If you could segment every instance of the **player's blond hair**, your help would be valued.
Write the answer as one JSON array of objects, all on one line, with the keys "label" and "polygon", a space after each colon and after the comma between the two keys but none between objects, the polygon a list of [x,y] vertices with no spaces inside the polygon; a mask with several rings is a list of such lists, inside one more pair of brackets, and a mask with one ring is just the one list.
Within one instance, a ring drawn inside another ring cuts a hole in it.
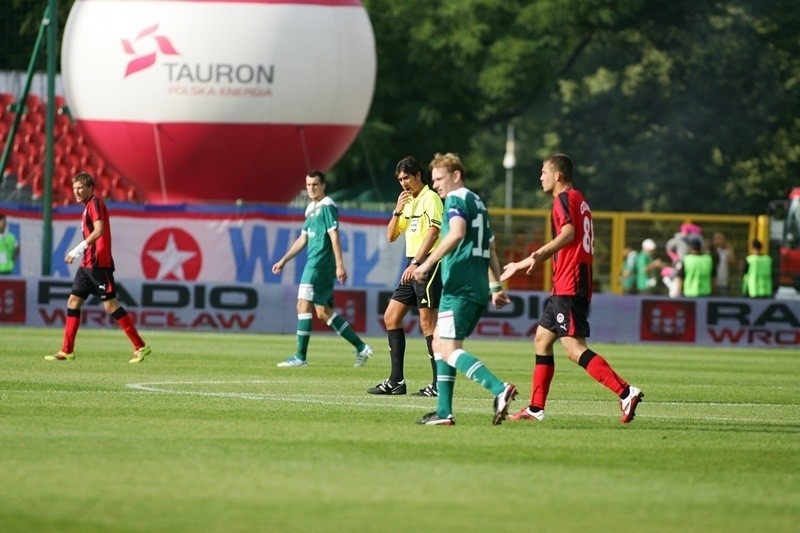
[{"label": "player's blond hair", "polygon": [[431,171],[435,168],[444,168],[448,173],[452,173],[456,171],[460,172],[462,179],[465,177],[465,170],[460,158],[457,154],[448,152],[449,153],[436,153],[433,159],[430,163],[429,168]]}]

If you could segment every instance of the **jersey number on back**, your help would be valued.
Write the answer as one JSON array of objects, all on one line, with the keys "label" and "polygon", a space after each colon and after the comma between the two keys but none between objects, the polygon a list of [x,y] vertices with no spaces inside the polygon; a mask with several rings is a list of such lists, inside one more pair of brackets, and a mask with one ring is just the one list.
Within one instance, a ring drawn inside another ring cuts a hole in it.
[{"label": "jersey number on back", "polygon": [[490,258],[490,250],[482,248],[483,244],[484,225],[483,221],[484,217],[483,213],[478,213],[471,223],[471,226],[477,228],[477,242],[472,250],[472,256],[475,256],[485,258]]},{"label": "jersey number on back", "polygon": [[583,217],[583,236],[582,245],[584,249],[588,254],[593,255],[593,223],[591,217]]}]

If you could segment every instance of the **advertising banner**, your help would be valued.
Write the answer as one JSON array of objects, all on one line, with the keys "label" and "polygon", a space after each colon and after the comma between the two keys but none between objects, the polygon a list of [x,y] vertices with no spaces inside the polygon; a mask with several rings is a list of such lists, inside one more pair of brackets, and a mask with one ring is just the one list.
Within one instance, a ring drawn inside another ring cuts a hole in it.
[{"label": "advertising banner", "polygon": [[[250,283],[273,285],[297,285],[306,261],[305,251],[290,262],[280,276],[273,275],[270,268],[284,254],[299,235],[304,219],[304,209],[254,207],[250,208],[167,206],[133,206],[126,204],[109,204],[116,278],[156,281]],[[340,233],[343,255],[348,275],[347,286],[359,288],[394,288],[404,266],[404,242],[389,244],[384,234],[389,214],[365,212],[340,213]],[[40,212],[5,210],[8,220],[8,230],[15,234],[21,246],[20,259],[13,272],[22,276],[40,275],[43,250],[43,226]],[[82,206],[58,208],[53,216],[51,261],[53,277],[72,280],[74,268],[64,263],[65,254],[82,240],[80,225]]]},{"label": "advertising banner", "polygon": [[[677,344],[728,347],[772,347],[797,349],[800,345],[800,300],[738,299],[673,299],[598,294],[593,300],[590,311],[591,341],[650,344]],[[295,309],[297,287],[289,284],[159,281],[118,279],[118,298],[141,329],[195,332],[251,332],[295,335],[297,321]],[[63,327],[71,281],[63,278],[0,278],[0,324]],[[541,292],[512,292],[510,305],[498,310],[489,308],[475,330],[473,338],[531,341],[549,294]],[[382,315],[392,294],[392,290],[341,288],[335,292],[336,310],[358,333],[373,336],[386,335]],[[89,300],[83,309],[82,322],[85,327],[118,327],[97,300]],[[419,335],[418,315],[413,311],[407,316],[404,327],[409,335]],[[315,331],[330,333],[329,328],[315,319]]]}]

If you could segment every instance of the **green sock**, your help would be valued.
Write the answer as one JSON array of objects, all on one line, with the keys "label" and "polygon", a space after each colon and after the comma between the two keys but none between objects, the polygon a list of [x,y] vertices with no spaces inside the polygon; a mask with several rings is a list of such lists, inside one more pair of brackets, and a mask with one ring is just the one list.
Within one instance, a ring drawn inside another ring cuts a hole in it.
[{"label": "green sock", "polygon": [[307,351],[310,339],[310,334],[312,327],[312,313],[299,313],[298,317],[296,347],[296,357],[306,361],[307,355]]},{"label": "green sock", "polygon": [[436,358],[437,380],[436,382],[438,391],[437,403],[437,407],[436,411],[438,416],[444,418],[452,414],[452,404],[453,394],[456,376],[456,370],[441,359]]},{"label": "green sock", "polygon": [[347,322],[336,313],[334,313],[328,322],[328,326],[351,344],[359,351],[363,349],[365,345],[358,335],[350,326]]},{"label": "green sock", "polygon": [[468,377],[488,390],[495,396],[501,393],[505,387],[504,383],[497,378],[480,360],[467,352],[462,350],[458,350],[452,355],[456,358],[454,366]]}]

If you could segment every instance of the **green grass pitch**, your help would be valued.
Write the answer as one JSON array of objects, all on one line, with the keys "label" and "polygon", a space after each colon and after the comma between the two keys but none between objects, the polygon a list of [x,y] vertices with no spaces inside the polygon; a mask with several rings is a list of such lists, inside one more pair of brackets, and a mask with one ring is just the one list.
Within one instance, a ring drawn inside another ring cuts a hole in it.
[{"label": "green grass pitch", "polygon": [[[800,517],[800,354],[793,350],[703,348],[691,346],[592,345],[622,376],[643,389],[646,396],[632,425],[620,425],[617,399],[558,351],[546,422],[491,425],[491,396],[459,373],[454,404],[456,427],[420,427],[414,421],[434,408],[435,399],[408,396],[374,397],[365,390],[388,376],[389,361],[385,338],[369,338],[377,353],[364,368],[353,368],[354,352],[344,340],[328,335],[312,336],[308,368],[275,368],[294,351],[293,336],[143,332],[155,353],[142,364],[128,364],[132,351],[121,330],[80,330],[75,362],[48,362],[42,358],[60,347],[61,329],[2,327],[0,331],[0,531],[339,531],[665,531],[799,531]],[[511,410],[523,408],[530,392],[531,342],[467,340],[466,346],[502,379],[516,383],[521,393]],[[406,367],[410,393],[428,383],[430,370],[422,338],[409,336]]]}]

